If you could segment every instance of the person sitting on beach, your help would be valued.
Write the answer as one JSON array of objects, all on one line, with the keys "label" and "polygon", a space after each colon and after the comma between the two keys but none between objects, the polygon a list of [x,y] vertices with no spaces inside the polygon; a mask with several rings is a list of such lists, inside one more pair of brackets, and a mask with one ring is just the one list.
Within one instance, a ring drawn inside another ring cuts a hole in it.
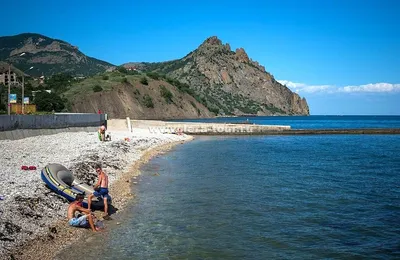
[{"label": "person sitting on beach", "polygon": [[104,122],[99,129],[100,137],[101,141],[105,141],[105,136],[106,128],[104,124]]},{"label": "person sitting on beach", "polygon": [[98,174],[98,182],[95,184],[94,189],[95,189],[94,193],[90,194],[88,198],[88,207],[89,211],[91,208],[91,204],[93,197],[102,198],[104,202],[104,211],[105,215],[102,217],[106,220],[110,220],[111,219],[109,215],[108,214],[108,200],[110,200],[110,196],[108,194],[108,176],[105,174],[100,165],[96,165],[95,169]]},{"label": "person sitting on beach", "polygon": [[[94,220],[90,210],[82,207],[82,202],[84,198],[85,197],[81,194],[77,194],[79,195],[76,195],[75,201],[71,202],[68,208],[68,211],[67,216],[69,225],[75,227],[82,227],[86,228],[90,227],[95,233],[97,230],[94,224]],[[75,215],[76,211],[77,212],[83,213],[83,214],[76,216]]]}]

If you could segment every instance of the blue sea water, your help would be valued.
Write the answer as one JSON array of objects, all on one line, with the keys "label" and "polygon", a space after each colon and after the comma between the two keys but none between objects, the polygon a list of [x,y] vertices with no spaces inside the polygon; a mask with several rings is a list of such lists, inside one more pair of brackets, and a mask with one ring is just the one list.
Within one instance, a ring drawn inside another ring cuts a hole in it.
[{"label": "blue sea water", "polygon": [[[205,137],[198,137],[193,141],[177,147],[165,154],[158,156],[142,167],[139,184],[133,187],[137,198],[112,222],[107,222],[107,230],[94,236],[82,246],[82,250],[66,250],[59,255],[59,259],[76,259],[84,252],[85,259],[400,259],[400,135],[308,135],[302,136]],[[373,126],[379,123],[370,122]]]},{"label": "blue sea water", "polygon": [[271,116],[249,117],[223,117],[204,119],[170,120],[173,121],[200,122],[219,123],[236,123],[245,122],[247,119],[251,123],[262,125],[290,125],[292,129],[355,129],[364,128],[368,129],[381,128],[400,128],[400,116],[384,116],[380,115],[374,116],[366,115],[368,116],[329,116]]}]

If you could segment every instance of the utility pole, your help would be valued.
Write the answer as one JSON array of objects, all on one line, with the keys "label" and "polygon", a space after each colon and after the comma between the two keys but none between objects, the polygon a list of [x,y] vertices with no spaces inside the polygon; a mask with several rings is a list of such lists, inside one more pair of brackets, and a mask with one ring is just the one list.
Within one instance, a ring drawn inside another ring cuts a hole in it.
[{"label": "utility pole", "polygon": [[8,115],[10,115],[10,108],[11,110],[10,101],[10,91],[11,75],[11,66],[9,63],[8,79]]},{"label": "utility pole", "polygon": [[24,74],[26,73],[23,73],[22,80],[22,114],[24,114]]}]

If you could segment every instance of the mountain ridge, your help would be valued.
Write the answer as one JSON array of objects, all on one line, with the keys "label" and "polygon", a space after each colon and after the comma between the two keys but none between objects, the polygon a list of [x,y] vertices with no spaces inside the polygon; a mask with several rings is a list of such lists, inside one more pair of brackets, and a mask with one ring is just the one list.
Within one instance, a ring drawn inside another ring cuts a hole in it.
[{"label": "mountain ridge", "polygon": [[113,64],[91,57],[87,56],[79,50],[79,48],[65,41],[48,37],[37,33],[22,33],[17,35],[0,37],[0,60],[9,62],[23,71],[33,66],[35,68],[29,72],[32,76],[38,76],[43,74],[47,76],[62,72],[77,75],[82,75],[87,76],[96,74],[114,66]]},{"label": "mountain ridge", "polygon": [[153,63],[126,63],[122,65],[129,68],[133,64],[141,70],[165,74],[169,77],[183,82],[194,88],[196,94],[200,96],[205,104],[213,111],[221,115],[241,115],[245,114],[268,115],[280,114],[299,115],[309,115],[309,109],[306,99],[300,97],[297,93],[293,93],[290,89],[276,81],[272,74],[266,71],[264,66],[260,65],[257,61],[253,61],[247,54],[244,48],[237,48],[234,52],[228,43],[224,44],[217,36],[212,36],[208,38],[194,50],[182,58],[164,62]]},{"label": "mountain ridge", "polygon": [[[151,73],[160,74],[167,82],[187,89],[196,100],[210,111],[217,115],[295,115],[309,115],[309,108],[306,100],[275,80],[272,74],[266,71],[265,67],[250,58],[244,48],[237,48],[234,52],[228,43],[224,43],[216,36],[211,36],[204,40],[198,47],[181,58],[162,62],[135,62],[127,63],[120,65],[130,70],[134,70],[145,75]],[[87,56],[80,51],[78,47],[67,42],[35,33],[23,33],[18,35],[0,37],[0,60],[11,63],[22,71],[27,71],[32,65],[34,69],[29,71],[29,75],[38,76],[43,74],[47,76],[59,73],[65,73],[77,76],[92,76],[119,68],[111,63]]]}]

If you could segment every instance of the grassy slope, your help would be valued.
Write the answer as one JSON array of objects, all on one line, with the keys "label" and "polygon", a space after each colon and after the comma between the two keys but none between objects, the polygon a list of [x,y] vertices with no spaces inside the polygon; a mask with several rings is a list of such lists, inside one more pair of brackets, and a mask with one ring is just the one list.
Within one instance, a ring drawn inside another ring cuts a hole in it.
[{"label": "grassy slope", "polygon": [[[135,75],[125,74],[115,71],[96,75],[79,82],[76,82],[62,95],[70,101],[69,110],[77,110],[83,112],[91,112],[95,108],[99,106],[106,106],[101,110],[108,109],[112,115],[113,111],[121,116],[124,113],[140,113],[138,114],[131,114],[132,117],[140,117],[144,119],[151,114],[155,117],[161,118],[176,117],[195,117],[200,116],[205,117],[214,116],[209,111],[192,96],[187,93],[186,90],[180,89],[161,78],[156,80],[149,77],[144,74]],[[154,108],[147,106],[145,100],[148,95],[154,103]],[[163,89],[172,95],[172,99],[168,101],[166,97],[162,95]],[[99,86],[103,89],[98,92],[93,91],[94,86]],[[141,83],[141,81],[145,76],[149,85]],[[197,110],[197,113],[192,112]]]},{"label": "grassy slope", "polygon": [[[104,72],[106,73],[96,75],[91,77],[87,78],[81,82],[74,83],[63,95],[65,97],[70,101],[74,100],[77,96],[84,95],[88,93],[94,93],[93,88],[94,86],[98,85],[103,88],[103,92],[112,91],[113,87],[122,82],[123,78],[124,78],[124,74],[117,72]],[[125,75],[129,83],[133,84],[139,80],[143,76],[139,75]],[[103,76],[108,76],[108,79],[106,80],[103,79]]]}]

